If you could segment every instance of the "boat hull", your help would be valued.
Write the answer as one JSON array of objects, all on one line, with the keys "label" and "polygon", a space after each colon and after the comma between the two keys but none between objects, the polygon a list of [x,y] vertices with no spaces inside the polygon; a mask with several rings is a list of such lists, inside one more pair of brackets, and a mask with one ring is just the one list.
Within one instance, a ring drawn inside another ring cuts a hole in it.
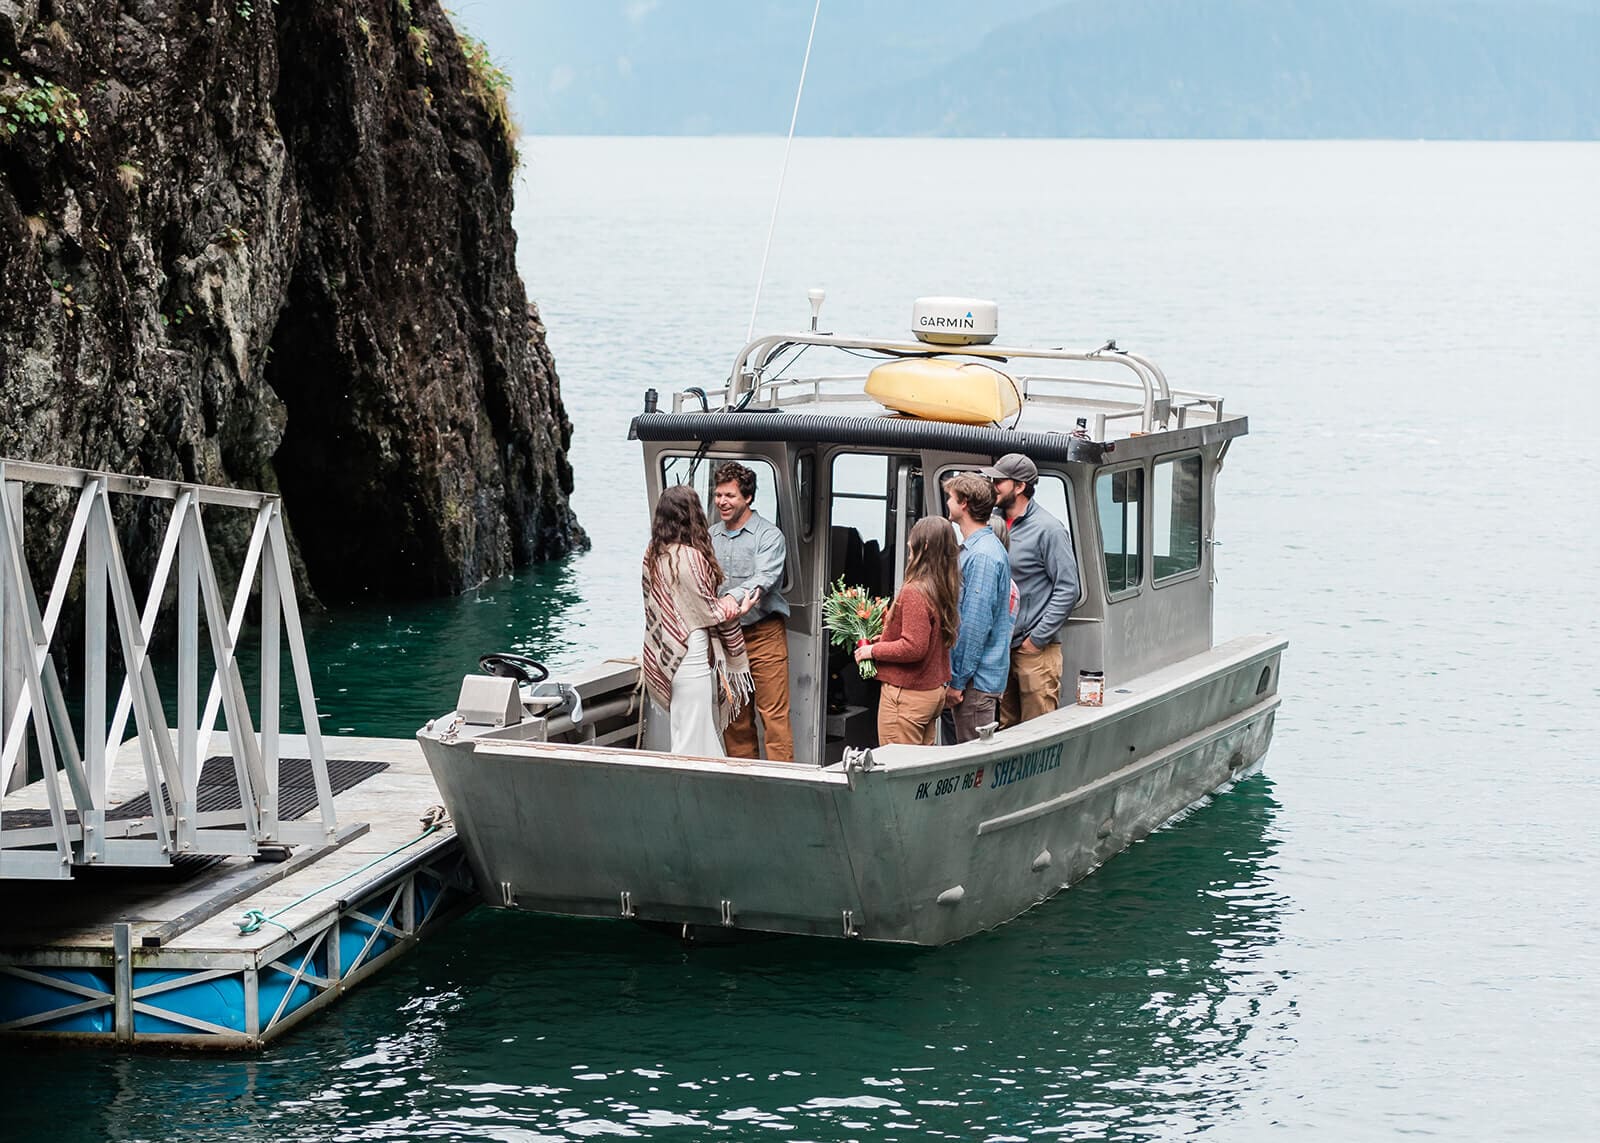
[{"label": "boat hull", "polygon": [[1062,889],[1206,796],[1259,767],[1271,740],[1282,642],[1252,636],[1132,681],[1097,708],[1071,706],[979,741],[948,747],[885,747],[826,769],[796,764],[697,759],[650,752],[518,741],[508,732],[477,737],[419,733],[428,761],[490,904],[542,912],[931,945],[944,944],[1005,922]]}]

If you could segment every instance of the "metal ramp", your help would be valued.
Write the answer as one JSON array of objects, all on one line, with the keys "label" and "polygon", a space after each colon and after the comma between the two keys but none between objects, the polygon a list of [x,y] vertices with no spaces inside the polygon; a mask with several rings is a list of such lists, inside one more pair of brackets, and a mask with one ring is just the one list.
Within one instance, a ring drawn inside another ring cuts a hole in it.
[{"label": "metal ramp", "polygon": [[[335,812],[278,496],[0,459],[0,744],[0,879],[68,879],[82,866],[164,866],[181,856],[252,856],[264,846],[330,845],[336,837]],[[76,510],[65,534],[50,591],[41,609],[24,552],[24,491],[28,486],[77,490]],[[166,531],[141,610],[123,557],[114,508],[129,497],[171,502]],[[309,781],[313,800],[304,820],[281,820],[280,653],[286,643],[306,737],[295,785]],[[81,713],[71,708],[49,649],[79,569],[85,638]],[[225,605],[204,523],[207,511],[251,513],[253,525],[230,608]],[[253,588],[260,592],[259,700],[253,713],[236,652]],[[16,816],[5,826],[4,802],[24,785],[30,739],[41,771],[49,822]],[[107,804],[110,766],[120,757],[142,765],[145,814],[132,814]],[[230,742],[232,776],[227,797],[216,796],[216,773],[208,774],[207,799],[201,802],[202,759],[220,714]],[[154,633],[167,630],[176,609],[176,681],[164,691],[149,649]],[[109,705],[113,638],[123,666],[120,694]],[[203,655],[211,661],[210,687],[202,708],[199,687]],[[118,750],[131,715],[138,750]],[[176,726],[167,725],[167,696],[175,697]],[[164,603],[175,568],[173,602]]]}]

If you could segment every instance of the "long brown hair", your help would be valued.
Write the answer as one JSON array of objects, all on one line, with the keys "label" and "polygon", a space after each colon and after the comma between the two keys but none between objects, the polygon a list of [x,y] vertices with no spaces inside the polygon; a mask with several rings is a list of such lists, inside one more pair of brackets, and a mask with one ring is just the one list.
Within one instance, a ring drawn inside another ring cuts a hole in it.
[{"label": "long brown hair", "polygon": [[961,583],[957,546],[952,525],[942,517],[928,516],[918,521],[912,528],[909,539],[909,557],[905,571],[904,584],[916,584],[923,591],[940,622],[943,641],[946,649],[953,647],[959,630],[959,602]]},{"label": "long brown hair", "polygon": [[643,559],[648,573],[652,578],[656,575],[657,563],[671,544],[682,544],[698,552],[708,561],[718,581],[724,576],[711,542],[706,515],[698,495],[689,485],[676,485],[666,489],[658,500],[652,524],[651,537]]}]

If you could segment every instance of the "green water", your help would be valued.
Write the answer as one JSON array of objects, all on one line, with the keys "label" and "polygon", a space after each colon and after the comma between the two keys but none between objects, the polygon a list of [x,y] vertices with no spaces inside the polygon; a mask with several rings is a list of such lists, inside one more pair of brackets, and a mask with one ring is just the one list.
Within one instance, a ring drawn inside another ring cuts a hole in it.
[{"label": "green water", "polygon": [[[1255,776],[1139,846],[1085,883],[1006,928],[945,950],[910,950],[782,938],[726,947],[693,946],[628,924],[542,918],[478,909],[256,1058],[194,1058],[0,1046],[0,1067],[25,1098],[6,1117],[17,1138],[60,1137],[60,1106],[74,1107],[66,1139],[235,1138],[393,1139],[434,1137],[551,1140],[598,1134],[832,1139],[1021,1138],[1031,1129],[1095,1124],[1115,1137],[1132,1138],[1178,1114],[1201,1125],[1237,1111],[1238,1085],[1229,1081],[1195,1099],[1203,1075],[1223,1079],[1280,1050],[1292,1032],[1294,1005],[1260,955],[1274,943],[1286,900],[1271,887],[1277,805],[1269,778]],[[350,609],[311,618],[306,633],[325,731],[401,737],[449,705],[460,677],[486,649],[513,649],[561,662],[591,651],[572,642],[583,559],[499,581],[454,600]]]},{"label": "green water", "polygon": [[[576,641],[573,613],[584,607],[576,571],[579,561],[538,567],[450,599],[392,603],[339,610],[310,617],[306,625],[307,650],[325,734],[410,738],[427,720],[453,708],[462,675],[476,671],[479,656],[494,651],[516,651],[562,666],[584,660],[593,653]],[[632,654],[634,648],[626,644],[604,654]]]},{"label": "green water", "polygon": [[[192,1058],[4,1044],[0,1057],[10,1090],[28,1093],[5,1114],[15,1138],[158,1139],[177,1129],[191,1138],[427,1138],[565,1139],[592,1134],[840,1139],[1023,1138],[1030,1130],[1089,1125],[1126,1139],[1179,1116],[1199,1126],[1237,1112],[1237,1077],[1287,1044],[1295,1017],[1280,971],[1262,964],[1288,902],[1269,884],[1277,844],[1271,779],[1256,775],[1129,852],[1097,876],[1012,925],[945,950],[911,950],[781,938],[728,947],[693,946],[628,924],[549,919],[478,909],[256,1058]],[[404,737],[449,705],[460,678],[486,649],[512,649],[562,663],[594,654],[581,632],[628,618],[589,615],[580,588],[594,555],[498,581],[453,600],[347,609],[308,618],[307,641],[330,755],[340,734]],[[62,1135],[61,1106],[74,1109]]]},{"label": "green water", "polygon": [[6,1082],[29,1097],[6,1117],[19,1138],[58,1137],[60,1103],[76,1109],[68,1138],[144,1139],[168,1136],[351,1139],[425,1138],[568,1139],[586,1134],[813,1139],[1023,1138],[1035,1130],[1086,1125],[1131,1140],[1177,1117],[1197,1125],[1223,1121],[1237,1111],[1241,1080],[1282,1050],[1293,1036],[1294,1004],[1281,973],[1260,965],[1288,903],[1270,887],[1276,805],[1269,780],[1254,777],[1057,900],[1001,930],[941,951],[916,951],[790,938],[724,948],[689,947],[623,923],[561,921],[480,910],[256,1059],[195,1059],[39,1050],[5,1055]]}]

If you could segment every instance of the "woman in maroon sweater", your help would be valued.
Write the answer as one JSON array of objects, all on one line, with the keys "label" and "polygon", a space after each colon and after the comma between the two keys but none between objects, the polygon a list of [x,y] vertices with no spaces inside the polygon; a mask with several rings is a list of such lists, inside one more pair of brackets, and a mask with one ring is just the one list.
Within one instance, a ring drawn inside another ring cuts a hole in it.
[{"label": "woman in maroon sweater", "polygon": [[950,651],[956,640],[959,621],[960,571],[953,527],[943,518],[929,517],[920,520],[911,531],[904,583],[887,616],[883,635],[874,643],[856,649],[855,660],[873,659],[882,685],[878,715],[879,745],[898,743],[932,745],[951,670]]}]

